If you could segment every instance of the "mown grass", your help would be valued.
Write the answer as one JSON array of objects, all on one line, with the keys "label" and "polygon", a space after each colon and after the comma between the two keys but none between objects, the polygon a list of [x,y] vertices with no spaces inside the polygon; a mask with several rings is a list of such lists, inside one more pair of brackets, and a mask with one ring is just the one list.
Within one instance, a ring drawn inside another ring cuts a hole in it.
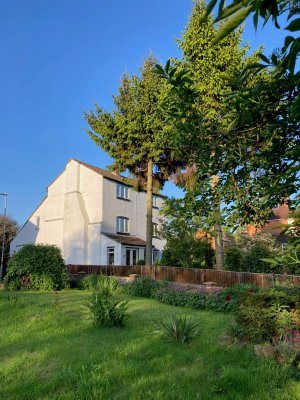
[{"label": "mown grass", "polygon": [[[94,327],[86,306],[91,293],[75,290],[68,290],[58,294],[58,299],[51,293],[20,292],[16,300],[7,300],[8,292],[0,291],[0,399],[29,399],[81,399],[160,400],[196,399],[209,400],[217,399],[224,400],[252,399],[259,400],[287,400],[300,399],[300,384],[289,368],[279,367],[272,361],[255,358],[252,353],[252,349],[238,346],[224,346],[219,343],[219,338],[229,325],[232,317],[221,313],[197,311],[164,305],[154,300],[117,296],[121,299],[129,299],[128,310],[130,316],[124,329],[111,328],[101,329]],[[189,345],[162,342],[159,337],[150,333],[155,329],[152,320],[173,314],[185,315],[201,325],[201,334]]]}]

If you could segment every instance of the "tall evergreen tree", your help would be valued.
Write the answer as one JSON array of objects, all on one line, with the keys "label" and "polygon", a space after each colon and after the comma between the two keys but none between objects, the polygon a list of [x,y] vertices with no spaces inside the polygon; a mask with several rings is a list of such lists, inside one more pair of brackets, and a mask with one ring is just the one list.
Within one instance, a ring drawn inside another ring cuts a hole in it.
[{"label": "tall evergreen tree", "polygon": [[87,132],[95,143],[108,153],[114,160],[113,164],[110,168],[119,172],[127,170],[135,177],[136,190],[146,190],[147,194],[146,257],[146,265],[152,265],[152,201],[153,191],[159,191],[172,172],[176,171],[177,167],[181,166],[181,162],[174,159],[173,152],[169,146],[168,138],[165,134],[165,125],[162,117],[158,112],[160,98],[166,89],[166,82],[162,81],[153,71],[157,60],[150,54],[140,69],[140,76],[125,74],[122,79],[118,94],[113,97],[115,107],[112,112],[107,112],[97,105],[95,112],[85,113],[85,117],[92,130]]},{"label": "tall evergreen tree", "polygon": [[222,212],[220,206],[223,199],[219,189],[224,185],[223,177],[220,171],[225,157],[224,147],[228,138],[228,114],[230,110],[227,96],[235,90],[236,75],[255,60],[256,56],[245,57],[249,47],[242,44],[241,31],[233,32],[217,45],[212,45],[217,31],[210,16],[202,23],[201,18],[205,13],[205,4],[202,0],[195,4],[187,27],[179,44],[183,54],[182,60],[176,62],[174,67],[167,65],[165,70],[158,68],[158,72],[165,76],[173,86],[165,102],[165,108],[173,120],[177,130],[177,135],[173,137],[175,147],[180,148],[185,156],[186,164],[192,166],[195,172],[190,180],[190,176],[186,179],[179,178],[187,189],[187,196],[197,209],[207,216],[208,225],[214,225],[217,269],[223,269],[222,228]]}]

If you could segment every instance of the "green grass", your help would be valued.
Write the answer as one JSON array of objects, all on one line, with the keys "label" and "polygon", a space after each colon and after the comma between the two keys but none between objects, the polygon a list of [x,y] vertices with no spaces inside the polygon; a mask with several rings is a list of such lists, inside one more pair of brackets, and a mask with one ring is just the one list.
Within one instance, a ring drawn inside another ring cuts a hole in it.
[{"label": "green grass", "polygon": [[[75,290],[59,292],[58,306],[53,307],[54,295],[49,293],[20,292],[18,301],[7,300],[8,292],[0,291],[0,399],[29,399],[79,399],[174,400],[182,399],[223,400],[251,399],[260,400],[287,400],[300,399],[300,384],[288,368],[276,366],[275,362],[256,358],[252,354],[252,349],[238,346],[226,346],[219,344],[219,338],[230,323],[232,316],[219,313],[196,311],[164,305],[154,300],[118,296],[118,298],[129,300],[128,307],[130,316],[124,329],[112,328],[100,329],[93,326],[86,306],[91,293]],[[169,316],[174,313],[187,316],[200,325],[200,335],[188,345],[184,345],[164,342],[156,335],[150,334],[156,329],[151,320]]]}]

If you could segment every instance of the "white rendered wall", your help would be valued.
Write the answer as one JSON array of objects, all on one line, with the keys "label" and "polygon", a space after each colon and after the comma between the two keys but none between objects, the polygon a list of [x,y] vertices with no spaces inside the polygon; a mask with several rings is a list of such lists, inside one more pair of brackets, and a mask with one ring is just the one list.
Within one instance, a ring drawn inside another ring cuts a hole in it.
[{"label": "white rendered wall", "polygon": [[[102,231],[103,232],[116,234],[116,216],[122,216],[129,219],[129,231],[130,235],[146,240],[146,192],[137,192],[130,188],[129,191],[129,201],[118,199],[116,195],[117,191],[117,182],[103,178],[103,208]],[[164,240],[153,238],[153,244],[157,249],[162,250],[165,244]],[[159,223],[159,210],[153,207],[153,223]],[[164,198],[158,197],[158,207],[161,207]]]}]

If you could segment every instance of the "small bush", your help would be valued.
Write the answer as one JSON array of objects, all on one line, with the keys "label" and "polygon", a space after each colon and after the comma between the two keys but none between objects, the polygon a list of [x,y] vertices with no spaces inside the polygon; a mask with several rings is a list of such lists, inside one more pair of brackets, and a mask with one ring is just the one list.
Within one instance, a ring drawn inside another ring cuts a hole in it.
[{"label": "small bush", "polygon": [[102,289],[105,288],[111,293],[117,289],[118,287],[118,280],[114,277],[109,276],[92,274],[83,278],[79,285],[79,287],[85,290],[97,291]]},{"label": "small bush", "polygon": [[284,336],[281,339],[277,337],[274,338],[273,343],[276,348],[278,355],[279,361],[283,363],[291,364],[300,370],[300,331],[294,330],[289,332]]},{"label": "small bush", "polygon": [[127,310],[127,302],[125,301],[120,302],[113,299],[106,289],[101,290],[93,293],[89,308],[93,317],[94,322],[96,326],[101,327],[122,327],[127,316],[126,312]]},{"label": "small bush", "polygon": [[157,329],[154,333],[158,333],[162,338],[163,340],[168,341],[178,342],[183,344],[189,342],[198,335],[199,331],[199,324],[195,323],[192,321],[187,320],[186,316],[182,317],[180,316],[172,315],[171,320],[155,321],[154,322]]},{"label": "small bush", "polygon": [[268,262],[262,260],[267,259],[273,257],[275,253],[269,249],[266,245],[259,243],[255,243],[250,249],[246,255],[243,260],[243,270],[256,273],[277,273],[279,274],[283,272],[283,268],[279,265],[275,267]]},{"label": "small bush", "polygon": [[233,247],[228,247],[225,251],[224,263],[225,269],[225,270],[232,271],[242,271],[243,269],[243,254],[242,250],[235,246],[231,246]]},{"label": "small bush", "polygon": [[148,276],[144,276],[137,279],[130,284],[129,285],[125,285],[124,292],[126,292],[131,295],[141,297],[153,298],[155,296],[155,292],[161,287],[165,284],[164,283],[153,280],[152,278]]},{"label": "small bush", "polygon": [[244,331],[249,340],[256,342],[263,342],[267,341],[272,342],[274,337],[282,338],[287,332],[300,329],[300,287],[291,287],[277,286],[272,288],[261,290],[256,293],[248,293],[241,302],[235,314],[237,323]]},{"label": "small bush", "polygon": [[61,253],[60,249],[53,245],[45,245],[39,244],[37,245],[29,244],[24,246],[16,253],[12,256],[8,264],[7,274],[4,280],[5,286],[7,289],[14,290],[26,289],[43,290],[59,290],[68,287],[68,277],[65,265]]}]

